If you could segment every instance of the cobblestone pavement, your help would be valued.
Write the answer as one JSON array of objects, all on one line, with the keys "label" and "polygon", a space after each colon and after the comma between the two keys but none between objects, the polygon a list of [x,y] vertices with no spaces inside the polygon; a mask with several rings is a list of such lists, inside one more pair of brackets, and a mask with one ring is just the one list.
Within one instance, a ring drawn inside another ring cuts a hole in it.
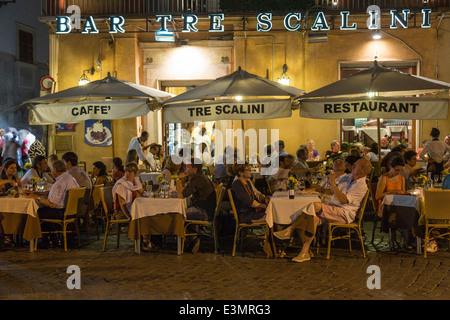
[{"label": "cobblestone pavement", "polygon": [[[258,244],[252,239],[247,240],[245,254],[237,253],[235,257],[231,256],[232,235],[221,240],[224,248],[221,254],[213,254],[212,241],[203,240],[198,254],[186,253],[180,256],[176,255],[176,242],[172,239],[167,239],[167,247],[156,252],[144,252],[139,256],[134,253],[134,243],[122,236],[119,249],[114,249],[116,237],[112,235],[108,240],[108,252],[102,252],[103,236],[98,242],[93,236],[90,244],[64,252],[61,248],[43,249],[31,254],[26,246],[0,250],[0,300],[17,299],[119,299],[202,300],[206,299],[235,300],[262,300],[271,299],[280,300],[323,299],[356,300],[379,299],[383,300],[414,299],[429,300],[450,298],[450,253],[444,249],[429,255],[428,259],[410,252],[392,252],[385,248],[378,252],[368,243],[367,259],[363,258],[360,248],[355,246],[351,254],[345,245],[332,249],[332,257],[327,261],[325,248],[310,261],[299,264],[286,258],[278,259],[267,259]],[[81,273],[81,290],[69,290],[66,285],[68,277],[67,268],[72,265],[80,266]],[[368,289],[367,281],[371,274],[366,271],[371,264],[380,267],[381,289]],[[290,251],[287,257],[293,257],[297,252]],[[372,231],[366,229],[368,237]]]}]

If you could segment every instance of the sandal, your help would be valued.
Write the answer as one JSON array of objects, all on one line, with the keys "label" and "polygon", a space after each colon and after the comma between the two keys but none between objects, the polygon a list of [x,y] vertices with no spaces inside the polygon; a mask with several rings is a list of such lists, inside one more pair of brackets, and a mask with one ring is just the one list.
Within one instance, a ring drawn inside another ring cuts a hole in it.
[{"label": "sandal", "polygon": [[150,241],[147,239],[143,239],[142,242],[142,247],[143,251],[151,251],[153,249],[151,241]]},{"label": "sandal", "polygon": [[12,239],[12,237],[10,236],[6,236],[4,240],[4,245],[7,247],[14,247],[15,243]]}]

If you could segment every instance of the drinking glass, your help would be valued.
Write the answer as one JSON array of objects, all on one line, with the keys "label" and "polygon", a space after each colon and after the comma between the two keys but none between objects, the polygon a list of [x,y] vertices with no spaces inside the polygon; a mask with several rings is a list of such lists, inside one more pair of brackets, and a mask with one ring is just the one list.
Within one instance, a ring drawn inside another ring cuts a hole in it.
[{"label": "drinking glass", "polygon": [[438,183],[440,179],[440,175],[439,174],[435,174],[433,177],[433,179],[435,183]]},{"label": "drinking glass", "polygon": [[305,181],[302,179],[300,179],[299,182],[299,188],[302,192],[305,188]]}]

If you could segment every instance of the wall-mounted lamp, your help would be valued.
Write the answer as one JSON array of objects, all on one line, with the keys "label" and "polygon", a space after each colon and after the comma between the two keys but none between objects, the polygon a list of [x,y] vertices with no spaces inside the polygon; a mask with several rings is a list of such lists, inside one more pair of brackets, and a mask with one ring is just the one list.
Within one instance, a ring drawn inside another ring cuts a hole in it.
[{"label": "wall-mounted lamp", "polygon": [[290,84],[290,79],[287,75],[287,72],[288,68],[286,64],[284,64],[283,67],[283,71],[281,75],[279,76],[277,81],[281,84],[288,85]]},{"label": "wall-mounted lamp", "polygon": [[377,30],[374,30],[372,34],[372,38],[373,40],[377,40],[381,39],[381,31],[379,29],[375,29]]},{"label": "wall-mounted lamp", "polygon": [[95,68],[93,67],[90,69],[84,70],[82,76],[78,79],[79,86],[84,85],[90,82],[90,79],[86,76],[86,72],[89,72],[92,76],[95,72]]}]

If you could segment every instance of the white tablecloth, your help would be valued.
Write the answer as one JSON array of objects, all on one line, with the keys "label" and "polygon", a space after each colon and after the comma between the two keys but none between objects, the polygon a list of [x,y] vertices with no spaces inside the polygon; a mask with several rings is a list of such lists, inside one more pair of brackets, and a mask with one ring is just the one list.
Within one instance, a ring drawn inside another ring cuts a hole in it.
[{"label": "white tablecloth", "polygon": [[405,126],[388,126],[386,127],[390,130],[391,134],[394,132],[403,132],[406,140],[407,138],[408,140],[408,128]]},{"label": "white tablecloth", "polygon": [[158,183],[157,178],[160,174],[161,176],[161,172],[152,172],[150,173],[140,173],[139,176],[144,183],[149,180],[153,181],[154,186],[155,185],[159,185],[159,181]]},{"label": "white tablecloth", "polygon": [[131,214],[132,220],[150,216],[154,216],[159,214],[174,213],[179,213],[186,217],[186,200],[178,198],[170,198],[166,199],[162,198],[151,198],[139,197],[134,200],[131,209]]},{"label": "white tablecloth", "polygon": [[295,221],[302,212],[305,207],[314,202],[320,202],[320,198],[314,195],[304,196],[300,196],[296,194],[295,199],[289,199],[286,192],[276,192],[270,201],[266,210],[266,221],[269,227],[273,227],[274,223],[280,224],[284,224],[288,225]]},{"label": "white tablecloth", "polygon": [[27,214],[37,219],[37,211],[39,207],[35,200],[31,198],[21,197],[17,198],[1,197],[0,200],[0,212],[9,213],[14,213]]},{"label": "white tablecloth", "polygon": [[[370,138],[376,142],[378,141],[377,132],[377,128],[375,127],[364,127],[357,130],[358,134],[361,134],[361,131],[368,135]],[[380,128],[380,137],[389,136],[391,135],[389,128]]]}]

